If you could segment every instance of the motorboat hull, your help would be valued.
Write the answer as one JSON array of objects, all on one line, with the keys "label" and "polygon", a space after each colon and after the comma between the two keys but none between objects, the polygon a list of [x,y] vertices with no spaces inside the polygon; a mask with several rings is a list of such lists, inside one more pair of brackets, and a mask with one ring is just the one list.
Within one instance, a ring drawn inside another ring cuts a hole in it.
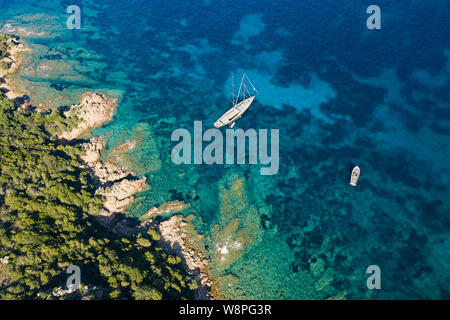
[{"label": "motorboat hull", "polygon": [[353,168],[350,181],[350,185],[355,186],[356,186],[360,175],[360,168],[357,166]]}]

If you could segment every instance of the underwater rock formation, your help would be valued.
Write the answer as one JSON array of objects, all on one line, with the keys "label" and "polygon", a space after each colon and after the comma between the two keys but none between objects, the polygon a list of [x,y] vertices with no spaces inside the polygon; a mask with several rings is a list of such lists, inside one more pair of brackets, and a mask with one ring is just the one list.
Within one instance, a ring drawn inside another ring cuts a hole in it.
[{"label": "underwater rock formation", "polygon": [[220,213],[220,222],[214,226],[212,232],[214,243],[215,252],[216,262],[219,268],[226,268],[238,259],[252,246],[261,241],[262,230],[257,206],[248,197],[246,184],[244,178],[232,175],[223,180],[219,185]]},{"label": "underwater rock formation", "polygon": [[153,218],[158,215],[164,214],[175,213],[179,212],[189,207],[189,204],[187,204],[182,201],[174,200],[176,201],[170,201],[162,204],[161,206],[157,207],[153,207],[145,213],[142,217],[142,219],[146,219]]}]

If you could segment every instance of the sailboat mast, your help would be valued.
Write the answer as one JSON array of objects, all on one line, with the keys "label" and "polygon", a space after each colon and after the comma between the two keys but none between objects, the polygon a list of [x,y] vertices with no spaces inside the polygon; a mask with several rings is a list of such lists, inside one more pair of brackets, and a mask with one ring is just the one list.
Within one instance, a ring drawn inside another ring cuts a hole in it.
[{"label": "sailboat mast", "polygon": [[244,72],[243,77],[243,100],[245,100],[245,93],[246,89],[245,78],[246,76]]},{"label": "sailboat mast", "polygon": [[238,102],[240,94],[243,84],[244,76],[243,76],[241,80],[241,81],[238,92],[236,98],[236,103]]},{"label": "sailboat mast", "polygon": [[234,74],[232,77],[232,100],[233,106],[235,105],[234,90]]}]

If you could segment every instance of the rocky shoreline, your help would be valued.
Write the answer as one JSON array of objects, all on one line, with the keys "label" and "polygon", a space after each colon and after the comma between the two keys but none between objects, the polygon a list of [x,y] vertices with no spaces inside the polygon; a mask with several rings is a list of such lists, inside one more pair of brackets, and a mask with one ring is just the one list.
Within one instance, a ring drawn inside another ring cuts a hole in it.
[{"label": "rocky shoreline", "polygon": [[13,101],[17,104],[23,107],[27,107],[28,100],[26,95],[18,90],[10,76],[19,70],[22,64],[21,55],[25,53],[31,52],[31,49],[25,46],[22,41],[17,38],[13,37],[9,37],[5,42],[8,47],[7,50],[7,54],[1,60],[2,65],[0,69],[0,75],[1,79],[0,84],[0,90],[3,96],[8,99]]},{"label": "rocky shoreline", "polygon": [[[153,219],[156,215],[180,212],[190,206],[180,201],[173,201],[165,203],[158,207],[153,207],[142,217],[143,221],[140,225],[130,225],[123,213],[128,205],[133,204],[135,194],[149,188],[145,177],[137,178],[132,171],[120,166],[115,162],[101,160],[100,152],[105,146],[105,141],[99,137],[94,137],[82,144],[86,154],[82,157],[85,168],[90,171],[96,187],[96,193],[106,198],[103,209],[97,216],[98,221],[115,232],[126,236],[136,232],[144,232],[150,227],[156,228],[159,232],[161,237],[159,244],[170,253],[180,256],[189,275],[197,281],[199,288],[196,295],[197,299],[211,299],[209,292],[211,284],[208,274],[208,260],[204,257],[190,245],[186,228],[188,224],[181,215],[172,216],[170,219],[159,222]],[[89,92],[83,95],[80,104],[72,106],[64,115],[68,117],[76,115],[79,120],[77,127],[67,132],[60,134],[59,138],[65,141],[72,141],[81,137],[89,130],[110,121],[113,117],[117,101],[101,94]]]},{"label": "rocky shoreline", "polygon": [[[148,210],[147,214],[143,216],[141,224],[130,224],[124,213],[127,207],[135,200],[134,195],[150,187],[146,183],[146,177],[136,177],[134,172],[127,169],[110,160],[101,160],[101,152],[107,143],[100,137],[92,137],[88,142],[83,142],[82,138],[90,135],[90,130],[112,120],[117,106],[117,99],[110,98],[101,93],[87,92],[82,95],[80,103],[72,106],[63,115],[68,119],[72,117],[76,118],[76,124],[67,131],[57,134],[57,138],[63,143],[71,143],[80,144],[85,152],[82,157],[83,163],[82,168],[90,171],[96,189],[96,193],[106,198],[103,208],[96,217],[98,221],[115,233],[127,236],[137,232],[145,232],[149,227],[156,228],[159,232],[161,237],[159,244],[168,252],[180,256],[187,271],[197,282],[199,286],[196,296],[199,299],[211,299],[210,291],[211,283],[209,277],[208,260],[198,252],[190,245],[186,230],[187,223],[181,215],[173,216],[167,220],[159,222],[154,219],[156,215],[179,212],[190,206],[182,202],[169,202]],[[1,72],[0,90],[4,97],[14,101],[17,106],[39,112],[48,112],[45,108],[32,106],[29,102],[29,98],[18,89],[10,76],[21,67],[21,54],[32,51],[24,45],[22,41],[15,37],[9,37],[8,57],[3,58],[9,63],[9,68]],[[61,288],[56,288],[55,296],[65,295],[67,293]],[[133,148],[133,143],[129,142],[119,148]]]},{"label": "rocky shoreline", "polygon": [[[94,137],[82,144],[85,154],[82,158],[85,163],[84,167],[90,171],[96,187],[96,193],[102,195],[106,198],[103,210],[97,216],[98,221],[116,233],[127,236],[137,232],[145,232],[151,226],[159,231],[161,238],[158,243],[168,252],[180,256],[189,275],[197,281],[199,288],[196,295],[196,299],[211,299],[210,290],[212,282],[209,277],[208,260],[190,245],[186,228],[188,224],[181,215],[176,215],[165,221],[157,222],[154,217],[161,214],[175,213],[185,209],[190,206],[180,201],[173,201],[165,203],[158,207],[151,208],[143,217],[143,222],[138,225],[131,225],[123,214],[127,206],[133,203],[135,194],[149,188],[144,177],[139,178],[131,171],[111,161],[104,161],[100,159],[100,153],[106,143],[99,137]],[[76,140],[88,130],[111,120],[116,106],[115,102],[100,94],[89,92],[84,95],[80,104],[73,106],[66,113],[66,117],[76,113],[80,121],[77,127],[69,132],[61,134],[59,138],[70,141]]]},{"label": "rocky shoreline", "polygon": [[160,222],[150,219],[141,223],[141,228],[155,227],[158,230],[161,236],[159,243],[167,252],[181,257],[183,264],[189,275],[197,281],[199,287],[196,293],[196,299],[201,300],[212,300],[211,289],[214,283],[211,277],[208,265],[209,263],[208,259],[201,254],[192,244],[192,240],[187,229],[193,228],[192,224],[180,215],[175,215],[168,219]]}]

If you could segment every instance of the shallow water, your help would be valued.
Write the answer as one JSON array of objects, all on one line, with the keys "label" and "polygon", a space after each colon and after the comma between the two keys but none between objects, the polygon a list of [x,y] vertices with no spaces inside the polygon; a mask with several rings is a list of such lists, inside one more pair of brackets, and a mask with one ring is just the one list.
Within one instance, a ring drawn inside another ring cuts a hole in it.
[{"label": "shallow water", "polygon": [[[445,1],[410,1],[404,4],[378,1],[382,14],[382,30],[368,30],[365,25],[367,4],[362,1],[335,2],[331,1],[249,1],[232,4],[228,1],[72,1],[1,1],[0,18],[4,29],[17,32],[21,28],[35,33],[21,34],[34,50],[15,80],[30,96],[33,104],[45,103],[54,107],[76,103],[85,90],[98,90],[120,98],[118,111],[113,121],[92,133],[108,137],[108,147],[102,156],[108,159],[119,145],[132,139],[136,146],[120,156],[119,162],[146,177],[151,188],[141,194],[128,213],[138,218],[151,207],[172,200],[183,200],[191,206],[182,213],[195,215],[194,224],[204,237],[203,244],[221,295],[227,298],[322,299],[331,297],[356,299],[450,298],[450,192],[448,188],[450,177],[450,36],[449,3]],[[245,71],[260,92],[251,108],[236,126],[242,128],[280,128],[280,170],[276,176],[260,176],[258,165],[174,165],[170,160],[172,130],[183,127],[192,131],[194,120],[202,120],[205,130],[229,107],[231,75],[238,77]],[[67,30],[65,9],[71,4],[81,5],[82,30]],[[367,290],[365,267],[375,264],[381,267],[382,290]],[[361,167],[361,177],[356,189],[348,185],[349,175],[354,165]]]}]

